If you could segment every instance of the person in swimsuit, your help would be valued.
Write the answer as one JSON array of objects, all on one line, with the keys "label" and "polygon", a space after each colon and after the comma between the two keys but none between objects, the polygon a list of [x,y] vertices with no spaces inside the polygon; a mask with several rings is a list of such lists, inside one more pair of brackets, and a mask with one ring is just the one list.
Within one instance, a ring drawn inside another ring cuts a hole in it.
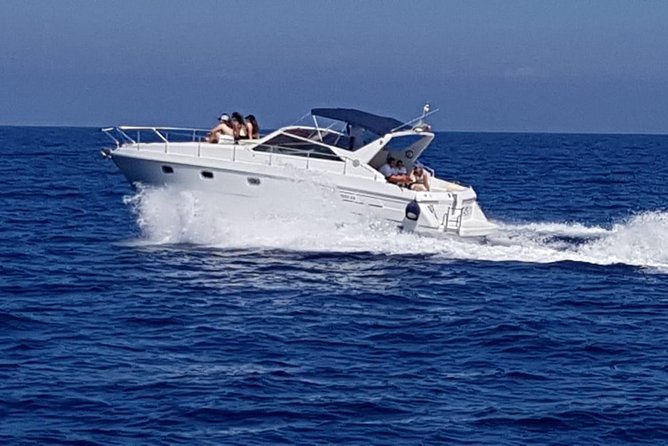
[{"label": "person in swimsuit", "polygon": [[247,130],[247,134],[249,135],[249,139],[259,139],[260,135],[260,130],[259,125],[254,115],[247,115],[245,119]]},{"label": "person in swimsuit", "polygon": [[211,129],[207,136],[207,141],[211,143],[218,143],[221,135],[233,136],[233,131],[232,124],[230,118],[227,114],[222,114],[219,118],[219,123]]},{"label": "person in swimsuit", "polygon": [[248,139],[248,134],[245,120],[241,114],[237,112],[233,112],[231,120],[234,140],[237,141],[241,139]]}]

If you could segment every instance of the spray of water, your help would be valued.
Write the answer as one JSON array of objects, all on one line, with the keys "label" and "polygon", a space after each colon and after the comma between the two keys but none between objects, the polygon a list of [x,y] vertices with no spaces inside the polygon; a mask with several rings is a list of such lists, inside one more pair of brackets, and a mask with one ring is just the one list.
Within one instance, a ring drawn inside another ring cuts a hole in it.
[{"label": "spray of water", "polygon": [[451,259],[544,263],[572,261],[604,265],[623,264],[651,268],[661,272],[668,272],[668,212],[648,211],[631,217],[609,228],[575,223],[548,223],[532,222],[516,224],[500,223],[500,230],[483,243],[454,237],[434,238],[402,233],[392,224],[351,213],[342,205],[334,188],[310,181],[299,181],[276,188],[259,198],[245,198],[167,188],[145,189],[125,199],[135,213],[143,234],[141,244],[170,244],[185,243],[232,249],[273,249],[327,252],[368,252],[388,254],[426,254]]}]

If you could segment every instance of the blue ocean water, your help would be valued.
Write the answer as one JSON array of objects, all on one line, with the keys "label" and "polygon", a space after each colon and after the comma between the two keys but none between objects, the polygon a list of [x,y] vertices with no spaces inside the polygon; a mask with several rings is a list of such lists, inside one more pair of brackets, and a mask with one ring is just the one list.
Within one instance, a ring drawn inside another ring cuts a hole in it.
[{"label": "blue ocean water", "polygon": [[97,155],[109,143],[96,129],[0,127],[0,441],[1,445],[251,444],[667,444],[668,436],[668,136],[440,133],[423,160],[442,176],[473,185],[488,216],[502,227],[487,243],[422,238],[364,221],[334,224],[327,193],[308,188],[317,198],[284,197],[279,207],[258,210],[221,206],[215,197],[170,190],[133,191],[113,164]]}]

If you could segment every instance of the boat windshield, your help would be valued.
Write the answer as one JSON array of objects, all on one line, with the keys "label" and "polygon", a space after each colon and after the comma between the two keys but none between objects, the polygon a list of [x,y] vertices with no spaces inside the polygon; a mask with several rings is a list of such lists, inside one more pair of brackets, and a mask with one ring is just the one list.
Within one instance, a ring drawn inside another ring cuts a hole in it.
[{"label": "boat windshield", "polygon": [[361,139],[356,144],[355,141],[351,141],[351,137],[344,132],[336,130],[332,128],[309,128],[301,127],[299,128],[293,128],[285,130],[285,133],[297,136],[330,146],[333,146],[341,149],[350,150],[355,150],[360,147],[360,143],[364,141],[371,142],[379,137],[375,135]]},{"label": "boat windshield", "polygon": [[[280,134],[253,148],[253,151],[277,153],[287,155],[323,159],[334,161],[342,161],[331,149],[319,143],[317,139],[312,138],[308,128],[300,128]],[[300,137],[294,139],[290,134]],[[312,129],[316,134],[317,138],[317,129]],[[315,142],[307,141],[310,140]]]}]

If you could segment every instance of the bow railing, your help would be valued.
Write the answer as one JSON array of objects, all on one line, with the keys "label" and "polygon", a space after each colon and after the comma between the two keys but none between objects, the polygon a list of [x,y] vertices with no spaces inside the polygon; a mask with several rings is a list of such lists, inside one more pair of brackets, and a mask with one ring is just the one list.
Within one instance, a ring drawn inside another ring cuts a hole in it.
[{"label": "bow railing", "polygon": [[119,147],[124,144],[135,144],[153,142],[160,142],[164,143],[177,142],[201,142],[205,141],[209,130],[205,129],[172,127],[131,126],[130,126],[120,126],[116,127],[101,128],[101,131],[114,141],[117,147]]},{"label": "bow railing", "polygon": [[[209,130],[205,129],[172,127],[132,126],[118,126],[99,129],[115,142],[117,148],[126,145],[136,146],[137,150],[141,150],[143,144],[157,143],[164,144],[164,153],[169,153],[170,143],[197,142],[196,152],[192,154],[198,158],[202,157],[202,149],[201,144],[206,142]],[[361,168],[373,174],[374,179],[382,179],[378,171],[370,166],[348,156],[305,151],[283,146],[260,143],[253,152],[259,154],[267,154],[269,166],[280,159],[274,159],[274,155],[287,155],[293,157],[304,158],[306,170],[311,170],[312,159],[343,161],[339,164],[344,175],[350,174],[351,168]],[[237,152],[240,148],[230,136],[227,150],[231,150],[231,161],[238,161]],[[256,140],[241,140],[242,146],[256,142]]]}]

